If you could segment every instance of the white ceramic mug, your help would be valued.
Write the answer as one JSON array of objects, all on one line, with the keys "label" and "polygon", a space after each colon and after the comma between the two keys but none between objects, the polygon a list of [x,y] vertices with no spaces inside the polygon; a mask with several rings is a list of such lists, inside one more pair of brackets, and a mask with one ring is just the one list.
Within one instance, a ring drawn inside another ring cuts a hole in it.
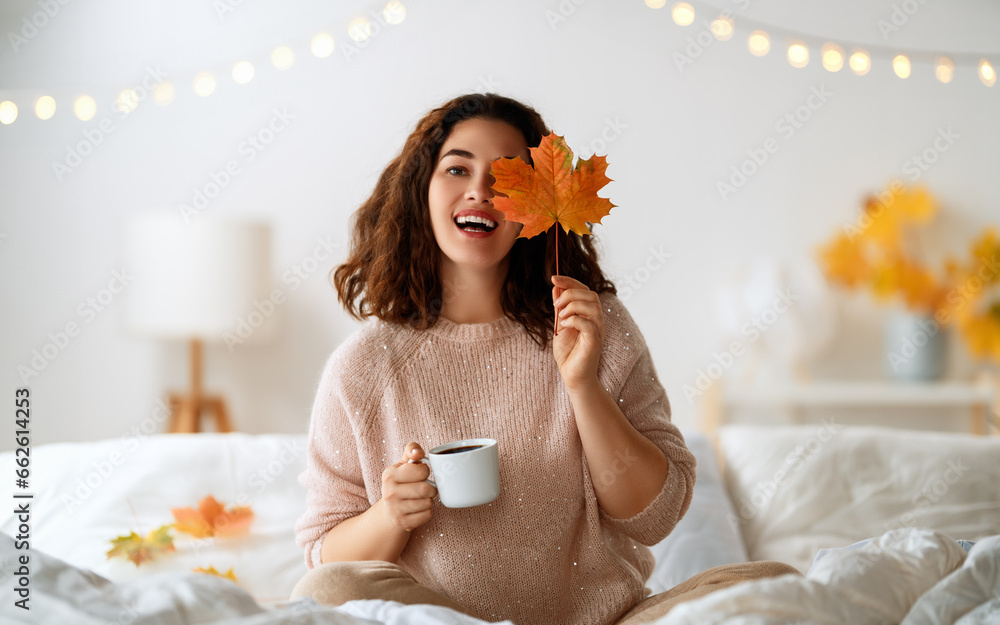
[{"label": "white ceramic mug", "polygon": [[[427,456],[422,462],[430,465],[433,479],[427,481],[437,489],[442,505],[451,508],[462,508],[480,505],[491,502],[499,496],[500,489],[498,451],[497,441],[489,438],[476,438],[456,441],[437,446],[427,452]],[[478,448],[464,451],[447,453],[450,450],[474,446]]]}]

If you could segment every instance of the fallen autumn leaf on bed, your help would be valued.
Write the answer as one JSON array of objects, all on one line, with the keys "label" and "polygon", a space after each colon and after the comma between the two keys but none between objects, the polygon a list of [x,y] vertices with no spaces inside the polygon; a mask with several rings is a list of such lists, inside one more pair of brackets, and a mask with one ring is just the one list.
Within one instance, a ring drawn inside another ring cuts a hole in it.
[{"label": "fallen autumn leaf on bed", "polygon": [[106,554],[108,559],[115,557],[121,557],[133,562],[137,566],[152,559],[161,553],[175,551],[172,537],[169,533],[170,525],[164,525],[152,531],[144,538],[133,531],[127,536],[120,536],[111,540],[113,547]]},{"label": "fallen autumn leaf on bed", "polygon": [[233,536],[246,532],[253,519],[254,513],[250,507],[243,506],[233,507],[227,512],[222,504],[212,496],[208,495],[200,501],[197,509],[189,508],[176,508],[171,510],[176,522],[172,525],[176,530],[193,536],[197,538]]},{"label": "fallen autumn leaf on bed", "polygon": [[212,575],[228,579],[235,583],[238,583],[232,567],[224,574],[216,570],[214,566],[209,566],[209,568],[198,567],[191,570],[197,573]]},{"label": "fallen autumn leaf on bed", "polygon": [[552,133],[542,138],[540,145],[529,149],[533,163],[533,167],[519,158],[504,158],[493,161],[491,174],[495,179],[493,189],[507,196],[493,198],[494,206],[504,213],[505,219],[524,224],[518,238],[530,238],[547,230],[558,222],[567,232],[572,231],[580,235],[592,235],[586,222],[597,223],[615,206],[608,199],[599,197],[596,192],[611,181],[605,174],[608,164],[605,156],[594,156],[586,160],[579,160],[574,170],[573,162],[574,156],[563,138]]}]

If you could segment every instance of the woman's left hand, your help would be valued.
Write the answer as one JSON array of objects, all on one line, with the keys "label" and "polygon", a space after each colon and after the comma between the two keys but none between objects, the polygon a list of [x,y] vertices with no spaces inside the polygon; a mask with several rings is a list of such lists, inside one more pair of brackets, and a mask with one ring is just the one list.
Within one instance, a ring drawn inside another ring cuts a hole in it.
[{"label": "woman's left hand", "polygon": [[597,294],[582,283],[567,276],[553,276],[553,296],[558,324],[558,335],[553,337],[553,354],[567,389],[573,390],[598,382],[597,372],[605,333],[605,325],[601,304]]}]

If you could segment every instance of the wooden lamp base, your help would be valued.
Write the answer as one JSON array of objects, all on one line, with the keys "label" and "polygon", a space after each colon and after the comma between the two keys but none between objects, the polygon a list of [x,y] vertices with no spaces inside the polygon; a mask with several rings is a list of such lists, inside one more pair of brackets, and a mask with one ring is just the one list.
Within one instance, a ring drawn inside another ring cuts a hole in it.
[{"label": "wooden lamp base", "polygon": [[200,339],[192,339],[189,343],[191,364],[191,390],[188,394],[170,393],[169,402],[171,413],[168,429],[168,433],[196,433],[201,432],[201,419],[203,412],[214,416],[215,422],[215,432],[229,432],[233,431],[224,400],[221,396],[207,396],[202,393],[201,376],[201,354],[202,348]]}]

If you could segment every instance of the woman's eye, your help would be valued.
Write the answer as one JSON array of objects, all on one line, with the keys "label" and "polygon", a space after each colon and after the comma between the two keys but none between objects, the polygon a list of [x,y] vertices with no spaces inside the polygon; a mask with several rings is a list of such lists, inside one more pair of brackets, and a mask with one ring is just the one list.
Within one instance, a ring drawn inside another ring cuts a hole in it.
[{"label": "woman's eye", "polygon": [[452,175],[461,175],[466,171],[461,167],[455,166],[451,166],[445,170],[447,174]]}]

